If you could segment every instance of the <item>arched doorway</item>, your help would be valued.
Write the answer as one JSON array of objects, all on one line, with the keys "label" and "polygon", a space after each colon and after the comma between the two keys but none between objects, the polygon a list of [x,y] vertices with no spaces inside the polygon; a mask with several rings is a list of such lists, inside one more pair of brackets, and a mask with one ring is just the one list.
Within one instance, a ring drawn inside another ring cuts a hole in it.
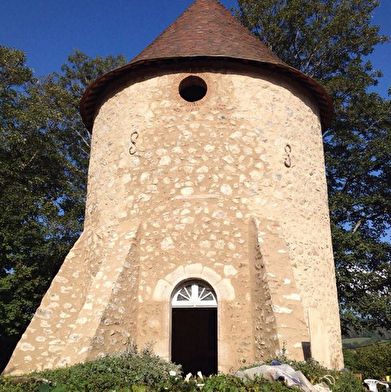
[{"label": "arched doorway", "polygon": [[215,292],[206,282],[199,281],[187,281],[178,286],[174,292],[171,303],[172,307],[171,355],[171,360],[177,364],[181,364],[185,375],[190,372],[194,375],[200,370],[204,375],[217,374],[217,304]]}]

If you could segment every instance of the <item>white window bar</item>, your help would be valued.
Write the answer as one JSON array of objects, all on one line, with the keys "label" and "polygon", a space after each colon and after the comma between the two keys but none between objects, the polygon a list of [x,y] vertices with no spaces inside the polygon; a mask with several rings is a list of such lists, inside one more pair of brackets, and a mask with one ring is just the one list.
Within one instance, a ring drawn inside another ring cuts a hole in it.
[{"label": "white window bar", "polygon": [[202,282],[193,281],[195,282],[186,282],[182,285],[178,287],[172,298],[172,307],[176,308],[181,307],[187,308],[192,307],[217,307],[217,302],[215,294],[212,288],[211,288]]}]

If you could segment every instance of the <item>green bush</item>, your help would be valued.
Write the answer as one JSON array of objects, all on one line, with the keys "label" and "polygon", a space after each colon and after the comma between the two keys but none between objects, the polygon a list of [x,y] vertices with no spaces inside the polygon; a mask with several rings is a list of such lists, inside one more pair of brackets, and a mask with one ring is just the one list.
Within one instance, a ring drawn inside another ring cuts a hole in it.
[{"label": "green bush", "polygon": [[217,375],[206,380],[201,392],[215,392],[219,391],[226,392],[244,392],[248,391],[253,392],[292,392],[292,389],[287,387],[281,383],[277,382],[271,382],[267,381],[262,378],[259,378],[252,381],[243,381],[236,377],[228,375]]},{"label": "green bush", "polygon": [[363,379],[368,378],[372,378],[380,380],[387,375],[391,375],[391,343],[382,344],[378,343],[369,346],[356,348],[355,350],[344,349],[344,353],[345,367],[355,373],[362,373]]},{"label": "green bush", "polygon": [[[62,388],[66,387],[65,392],[91,392],[95,391],[100,392],[116,390],[116,391],[136,385],[154,386],[169,380],[169,371],[181,372],[179,366],[163,360],[147,352],[139,353],[132,351],[128,351],[120,355],[102,358],[97,360],[87,362],[69,367],[35,373],[31,373],[26,379],[30,383],[23,383],[13,384],[14,379],[6,377],[0,377],[0,392],[62,392]],[[44,379],[50,380],[50,385],[33,380]],[[17,380],[23,380],[23,378],[17,378]]]},{"label": "green bush", "polygon": [[[367,389],[363,385],[361,381],[355,377],[354,372],[348,371],[340,371],[330,370],[320,365],[317,361],[311,360],[304,362],[299,362],[282,357],[277,359],[279,362],[290,365],[294,369],[302,372],[305,377],[313,384],[317,384],[323,382],[334,392],[367,392]],[[262,363],[251,365],[244,368],[247,369],[256,366],[262,365]],[[285,391],[285,389],[270,389],[270,391]],[[329,382],[335,379],[335,384]],[[266,363],[270,364],[273,360],[271,360]],[[273,383],[277,385],[282,385],[277,383]]]},{"label": "green bush", "polygon": [[[66,368],[35,373],[16,379],[18,383],[14,384],[15,378],[7,377],[0,377],[0,392],[7,392],[160,392],[288,392],[293,390],[278,382],[270,382],[260,377],[252,381],[245,381],[231,375],[220,374],[202,379],[192,378],[187,382],[179,376],[180,370],[178,366],[163,360],[147,352],[140,353],[129,351],[124,354],[112,357],[107,357]],[[324,380],[324,375],[330,375],[337,381],[331,386],[332,392],[362,392],[367,391],[351,372],[340,372],[327,370],[314,361],[310,362],[299,362],[283,360],[297,370],[301,371],[312,383],[318,383]],[[170,376],[169,371],[175,371],[178,375]],[[40,379],[45,379],[51,382],[43,383]]]}]

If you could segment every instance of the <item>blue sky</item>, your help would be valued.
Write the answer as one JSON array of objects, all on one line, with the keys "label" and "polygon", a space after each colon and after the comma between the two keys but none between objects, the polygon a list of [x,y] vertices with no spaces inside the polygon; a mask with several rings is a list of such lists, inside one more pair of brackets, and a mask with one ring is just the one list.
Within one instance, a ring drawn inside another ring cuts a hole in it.
[{"label": "blue sky", "polygon": [[[149,44],[191,4],[193,0],[26,0],[0,0],[0,41],[2,45],[14,47],[26,52],[28,66],[34,69],[38,77],[53,71],[58,71],[70,53],[77,48],[92,57],[123,54],[130,60],[140,52]],[[391,83],[391,44],[387,43],[377,48],[371,59],[376,69],[381,69],[384,74],[376,91],[385,96]],[[375,13],[373,23],[381,26],[381,33],[391,36],[391,0],[380,0],[380,6]],[[222,0],[221,2],[228,8],[236,6],[236,0]]]}]

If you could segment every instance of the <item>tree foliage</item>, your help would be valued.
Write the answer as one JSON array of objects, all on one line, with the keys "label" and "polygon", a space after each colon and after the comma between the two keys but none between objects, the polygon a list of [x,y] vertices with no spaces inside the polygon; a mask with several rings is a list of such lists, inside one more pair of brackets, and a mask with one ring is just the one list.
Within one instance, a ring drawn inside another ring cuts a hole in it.
[{"label": "tree foliage", "polygon": [[82,230],[90,136],[81,121],[78,107],[80,98],[87,85],[103,73],[126,62],[123,57],[116,58],[112,57],[91,59],[83,53],[77,51],[71,55],[59,74],[53,74],[39,81],[26,65],[24,53],[0,45],[0,345],[2,349],[2,360],[5,361],[22,333],[70,248]]},{"label": "tree foliage", "polygon": [[376,45],[386,42],[387,38],[379,35],[379,27],[371,25],[372,14],[379,3],[375,0],[239,0],[238,18],[255,34],[269,46],[282,60],[312,77],[323,85],[331,96],[334,106],[334,119],[332,125],[324,133],[324,141],[334,253],[343,330],[384,326],[391,329],[391,294],[389,290],[391,278],[390,216],[391,210],[391,102],[372,91],[381,78],[381,72],[374,70],[367,56],[372,53]]}]

